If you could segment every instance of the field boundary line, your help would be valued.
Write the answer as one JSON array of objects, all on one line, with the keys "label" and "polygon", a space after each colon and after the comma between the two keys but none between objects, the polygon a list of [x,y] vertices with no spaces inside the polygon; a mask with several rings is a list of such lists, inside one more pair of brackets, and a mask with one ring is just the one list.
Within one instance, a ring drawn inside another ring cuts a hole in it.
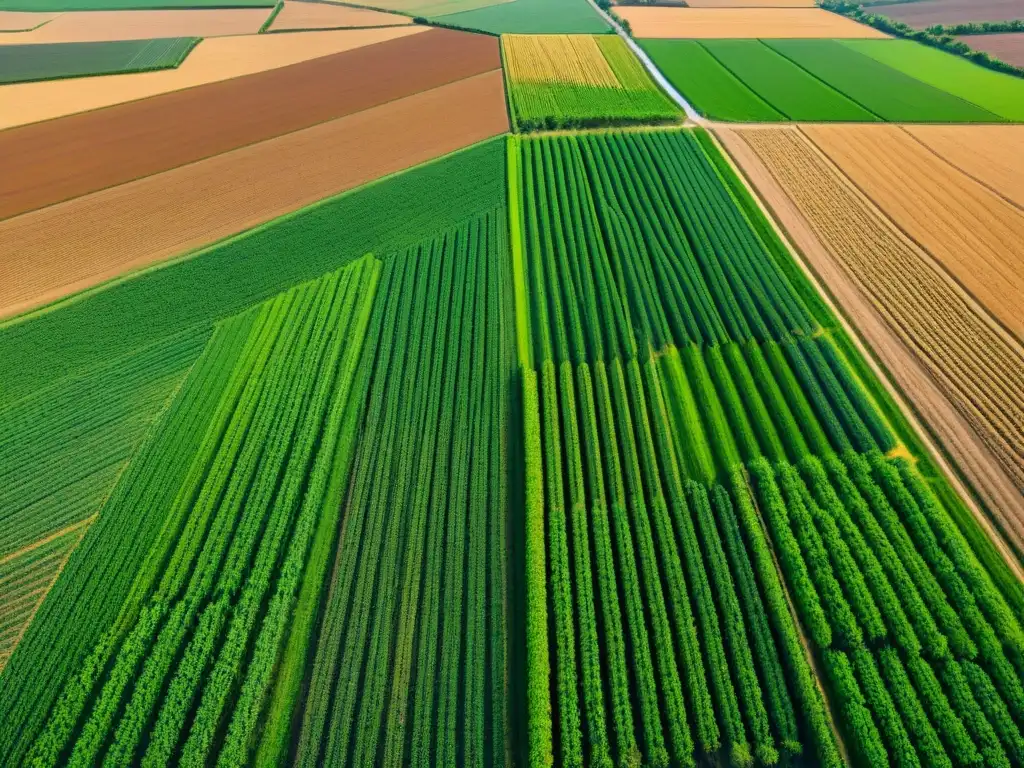
[{"label": "field boundary line", "polygon": [[[939,440],[927,426],[910,399],[895,382],[828,289],[786,232],[771,214],[771,209],[746,174],[719,140],[717,135],[713,135],[714,141],[754,198],[794,260],[836,319],[881,385],[888,393],[931,459],[1015,576],[1024,583],[1024,570],[1001,530],[997,530],[993,519],[995,512],[987,513],[979,506],[979,499],[987,499],[981,503],[988,506],[993,504],[989,494],[982,492],[977,484],[941,446]],[[920,371],[920,364],[897,338],[896,343],[905,350],[911,362],[931,384],[929,373]],[[951,407],[951,411],[959,417],[958,412]],[[1000,468],[998,475],[1004,476]]]},{"label": "field boundary line", "polygon": [[29,544],[1,558],[0,559],[0,567],[51,542],[58,538],[70,533],[77,529],[88,525],[95,521],[98,516],[97,512],[84,519],[53,532],[36,541]]},{"label": "field boundary line", "polygon": [[1005,196],[998,190],[979,178],[944,157],[937,151],[907,129],[906,124],[896,124],[900,129],[937,158],[957,171],[961,173],[987,189],[1007,203],[1017,208],[1024,214],[1024,206],[1017,202]]},{"label": "field boundary line", "polygon": [[[812,148],[851,190],[881,214],[883,220],[928,257],[928,261],[934,271],[959,291],[967,298],[969,303],[982,318],[1017,349],[1024,352],[1024,339],[1020,338],[985,306],[981,300],[933,255],[930,250],[910,234],[893,218],[825,152],[803,128],[802,123],[794,123],[796,129]],[[900,130],[907,133],[901,126],[897,125]]]}]

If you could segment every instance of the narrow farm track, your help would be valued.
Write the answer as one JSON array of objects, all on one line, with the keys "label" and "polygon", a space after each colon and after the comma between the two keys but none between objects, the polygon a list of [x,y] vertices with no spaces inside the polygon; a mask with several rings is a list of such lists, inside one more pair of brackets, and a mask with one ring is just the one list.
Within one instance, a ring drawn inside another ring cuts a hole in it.
[{"label": "narrow farm track", "polygon": [[0,568],[11,561],[19,558],[41,547],[49,544],[55,540],[81,528],[86,527],[94,521],[96,516],[95,515],[72,524],[62,529],[56,531],[31,544],[0,559]]},{"label": "narrow farm track", "polygon": [[10,316],[205,245],[365,183],[505,132],[508,127],[500,70],[495,70],[316,126],[0,222],[0,254],[11,255],[0,268],[0,316]]},{"label": "narrow farm track", "polygon": [[[796,260],[825,290],[824,294],[842,308],[844,318],[849,317],[857,330],[856,339],[862,334],[868,347],[884,365],[888,375],[865,353],[879,377],[891,390],[910,422],[917,425],[917,431],[982,528],[987,531],[1008,565],[1019,578],[1024,579],[1017,557],[1011,553],[988,517],[976,504],[966,486],[960,481],[958,472],[962,472],[989,510],[1019,509],[1020,493],[998,467],[997,460],[977,437],[974,430],[956,410],[907,346],[890,331],[884,318],[837,263],[765,165],[733,129],[721,125],[715,127],[715,133],[756,191],[758,196],[779,222],[807,262]],[[1001,526],[1017,547],[1023,546],[1018,536]],[[953,465],[945,459],[944,450],[952,457]],[[755,130],[778,129],[745,129],[747,137]],[[937,436],[939,444],[932,442],[931,433]]]}]

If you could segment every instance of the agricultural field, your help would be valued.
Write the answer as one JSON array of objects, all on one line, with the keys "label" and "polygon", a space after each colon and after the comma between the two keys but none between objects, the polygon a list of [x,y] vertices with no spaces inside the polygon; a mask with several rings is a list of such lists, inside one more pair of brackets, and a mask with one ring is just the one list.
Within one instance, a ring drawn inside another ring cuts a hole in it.
[{"label": "agricultural field", "polygon": [[0,46],[0,84],[115,74],[121,74],[177,68],[199,42],[199,38],[171,38],[154,40],[87,43],[61,43]]},{"label": "agricultural field", "polygon": [[936,24],[952,24],[963,22],[1001,21],[1024,18],[1024,0],[916,0],[912,3],[880,4],[871,6],[871,11],[905,23],[917,29],[923,29]]},{"label": "agricultural field", "polygon": [[884,34],[873,28],[818,8],[781,8],[766,7],[692,8],[620,6],[616,12],[629,23],[635,36],[642,39],[653,38],[708,39],[723,38],[886,38]]},{"label": "agricultural field", "polygon": [[958,36],[957,40],[966,44],[975,50],[982,51],[996,58],[1018,67],[1024,67],[1024,33],[1020,32],[1002,33],[967,35]]},{"label": "agricultural field", "polygon": [[[927,55],[802,1],[700,0],[708,7],[600,6],[587,0],[385,0],[366,6],[327,0],[179,8],[146,0],[25,0],[51,13],[0,15],[0,70],[0,266],[0,766],[471,768],[1007,768],[1024,764],[1024,356],[1015,306],[1024,260],[1015,86],[940,67],[926,78]],[[130,71],[179,50],[152,50],[154,24],[199,41],[173,70]],[[619,24],[636,13],[639,44]]]},{"label": "agricultural field", "polygon": [[637,123],[654,124],[678,119],[681,111],[657,87],[624,42],[616,36],[560,35],[504,35],[501,40],[514,128],[518,131]]},{"label": "agricultural field", "polygon": [[15,32],[30,31],[46,23],[56,17],[56,13],[38,13],[0,10],[0,32],[6,33]]}]

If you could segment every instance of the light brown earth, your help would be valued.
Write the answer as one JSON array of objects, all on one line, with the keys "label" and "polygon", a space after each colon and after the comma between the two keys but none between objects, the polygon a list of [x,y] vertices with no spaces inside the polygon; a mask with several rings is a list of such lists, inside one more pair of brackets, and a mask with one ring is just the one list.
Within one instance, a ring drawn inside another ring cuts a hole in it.
[{"label": "light brown earth", "polygon": [[318,2],[304,2],[299,0],[285,2],[282,9],[270,26],[270,31],[274,32],[294,30],[329,29],[412,25],[413,19],[407,16],[360,8],[355,8]]},{"label": "light brown earth", "polygon": [[1024,31],[1014,33],[1002,33],[964,36],[960,36],[956,39],[965,43],[974,49],[986,52],[994,57],[1019,67],[1024,67]]},{"label": "light brown earth", "polygon": [[0,222],[0,316],[14,315],[123,274],[184,253],[335,194],[508,131],[502,72],[495,70],[346,117]]},{"label": "light brown earth", "polygon": [[903,22],[915,28],[922,29],[934,24],[951,24],[965,22],[997,21],[1024,18],[1024,0],[919,0],[912,2],[873,6],[869,9],[871,13],[881,14]]},{"label": "light brown earth", "polygon": [[896,225],[918,243],[1005,326],[1019,339],[1024,339],[1024,212],[941,159],[898,126],[804,125],[802,130]]},{"label": "light brown earth", "polygon": [[619,6],[617,13],[628,21],[636,38],[884,38],[885,34],[873,28],[818,8],[690,8]]},{"label": "light brown earth", "polygon": [[444,29],[432,29],[425,34],[393,40],[281,68],[81,114],[0,132],[0,156],[8,159],[0,177],[0,220],[337,118],[501,67],[498,38]]},{"label": "light brown earth", "polygon": [[240,8],[236,9],[210,9],[98,11],[66,12],[31,33],[30,37],[19,36],[21,42],[90,42],[178,37],[209,37],[256,34],[271,12],[272,8]]},{"label": "light brown earth", "polygon": [[273,69],[393,39],[427,32],[429,27],[410,26],[383,29],[326,31],[204,39],[177,69],[142,73],[15,84],[0,86],[0,129],[46,120]]},{"label": "light brown earth", "polygon": [[[1020,522],[1024,517],[1024,500],[999,466],[995,458],[938,387],[935,381],[905,344],[893,333],[870,297],[864,294],[823,245],[812,228],[759,158],[731,127],[716,125],[713,131],[759,196],[763,204],[802,257],[798,262],[818,284],[826,288],[825,299],[841,309],[837,314],[856,344],[865,344],[872,354],[865,356],[878,378],[889,390],[947,478],[1000,550],[1015,573],[1021,574],[1020,566],[989,518],[978,507],[945,456],[950,457],[994,516],[1001,532],[1020,549],[1024,544]],[[939,451],[931,435],[940,442],[945,453]]]},{"label": "light brown earth", "polygon": [[947,162],[1024,209],[1024,125],[971,125],[905,125],[904,129]]},{"label": "light brown earth", "polygon": [[929,256],[892,225],[871,202],[858,192],[802,134],[790,128],[748,131],[737,130],[796,206],[830,256],[844,269],[884,319],[892,332],[903,342],[993,454],[1016,487],[1024,489],[1024,350],[985,313]]},{"label": "light brown earth", "polygon": [[15,32],[32,30],[57,17],[59,13],[50,13],[7,11],[0,10],[0,32]]},{"label": "light brown earth", "polygon": [[687,0],[687,5],[692,8],[800,8],[805,7],[812,8],[816,6],[814,0]]}]

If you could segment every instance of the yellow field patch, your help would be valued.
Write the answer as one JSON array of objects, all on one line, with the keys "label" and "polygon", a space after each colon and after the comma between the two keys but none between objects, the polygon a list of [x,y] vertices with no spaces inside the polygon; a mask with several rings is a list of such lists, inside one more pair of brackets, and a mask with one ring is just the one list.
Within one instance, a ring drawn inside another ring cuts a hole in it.
[{"label": "yellow field patch", "polygon": [[620,84],[594,37],[587,35],[504,35],[502,39],[505,66],[511,81],[519,83],[570,83],[578,85],[618,88]]},{"label": "yellow field patch", "polygon": [[712,39],[717,38],[886,38],[885,34],[875,29],[819,8],[770,8],[766,7],[696,8],[619,6],[616,13],[628,21],[636,38]]}]

